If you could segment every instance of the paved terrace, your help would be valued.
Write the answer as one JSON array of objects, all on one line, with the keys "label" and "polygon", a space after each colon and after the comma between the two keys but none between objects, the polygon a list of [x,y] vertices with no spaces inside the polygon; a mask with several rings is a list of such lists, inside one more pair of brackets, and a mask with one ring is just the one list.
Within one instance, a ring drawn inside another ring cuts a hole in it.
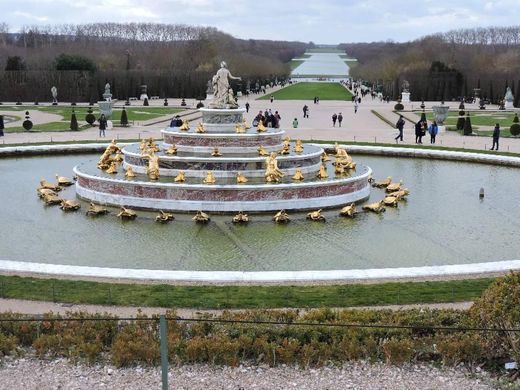
[{"label": "paved terrace", "polygon": [[[369,97],[363,100],[356,115],[351,101],[322,101],[318,104],[308,101],[285,101],[253,100],[259,96],[254,95],[247,98],[240,98],[239,103],[242,107],[247,100],[251,105],[247,118],[250,123],[259,110],[271,109],[279,112],[282,117],[281,126],[291,138],[306,140],[335,140],[347,142],[395,143],[394,138],[398,131],[371,112],[375,111],[393,123],[397,122],[398,116],[392,112],[395,102],[386,103]],[[96,140],[106,140],[98,138],[98,128],[94,128],[78,132],[67,131],[42,133],[37,132],[5,133],[5,137],[0,137],[0,144],[24,143]],[[161,130],[169,124],[172,114],[127,128],[116,128],[107,131],[107,139],[130,139],[148,137],[161,138]],[[462,136],[455,132],[448,132],[437,135],[437,145],[482,150],[489,149],[492,143],[491,137]],[[520,153],[520,138],[500,138],[500,150]],[[200,117],[195,108],[197,100],[187,100],[187,110],[181,114],[195,123]],[[404,132],[404,144],[415,144],[413,123],[407,121]],[[419,106],[421,102],[406,103],[404,115],[411,120],[418,120],[420,116],[410,111]],[[332,126],[331,115],[339,112],[343,114],[344,120],[341,128]],[[31,111],[31,119],[35,122],[49,121],[48,114]],[[302,109],[305,103],[310,109],[310,117],[304,119]],[[180,107],[180,100],[169,99],[171,107]],[[479,110],[476,104],[466,104],[466,110]],[[294,117],[298,119],[299,125],[297,129],[291,128]],[[429,146],[429,135],[423,138],[424,146]],[[425,102],[427,109],[439,102]],[[458,109],[458,102],[452,102],[447,104]],[[151,105],[162,105],[162,101],[152,101]],[[7,114],[7,110],[0,106],[0,113]],[[510,133],[507,127],[501,130],[505,134]],[[267,89],[268,96],[275,89]],[[133,102],[133,106],[137,106],[137,102]]]}]

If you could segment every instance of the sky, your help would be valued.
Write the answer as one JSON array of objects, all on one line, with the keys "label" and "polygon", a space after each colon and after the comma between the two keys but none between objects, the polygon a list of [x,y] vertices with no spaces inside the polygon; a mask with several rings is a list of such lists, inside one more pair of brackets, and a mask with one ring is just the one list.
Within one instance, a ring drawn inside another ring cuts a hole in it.
[{"label": "sky", "polygon": [[211,26],[238,38],[312,42],[319,44],[335,44],[347,42],[395,41],[402,42],[413,40],[429,34],[463,28],[516,25],[520,19],[520,0],[311,0],[115,0],[0,0],[0,23],[7,23],[10,32],[17,32],[22,26],[66,24],[78,24],[98,22],[146,22]]}]

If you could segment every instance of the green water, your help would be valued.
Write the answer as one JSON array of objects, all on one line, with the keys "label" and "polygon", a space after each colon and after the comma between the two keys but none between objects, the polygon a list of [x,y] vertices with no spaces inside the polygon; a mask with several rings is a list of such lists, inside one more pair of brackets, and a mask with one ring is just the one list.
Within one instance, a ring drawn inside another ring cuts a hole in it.
[{"label": "green water", "polygon": [[[375,180],[391,176],[396,180],[401,180],[411,192],[408,200],[380,215],[364,213],[351,220],[340,217],[337,210],[326,210],[327,223],[308,222],[303,214],[292,214],[293,220],[287,225],[274,225],[270,215],[252,217],[248,226],[233,226],[230,216],[214,216],[208,225],[197,225],[191,221],[192,215],[176,214],[176,221],[162,226],[154,221],[155,213],[139,212],[136,221],[123,222],[116,218],[117,210],[106,216],[92,218],[85,216],[86,202],[77,213],[64,213],[56,206],[45,206],[35,192],[41,177],[53,182],[55,172],[65,176],[72,176],[72,166],[89,161],[95,165],[98,155],[68,155],[63,156],[11,158],[0,158],[0,218],[2,229],[0,236],[0,259],[7,260],[95,266],[179,270],[239,270],[243,271],[355,269],[469,263],[517,259],[520,251],[520,209],[515,201],[520,181],[520,169],[433,160],[363,156],[353,156],[357,162],[372,167]],[[373,188],[370,202],[381,200],[384,191]],[[66,198],[75,198],[74,187],[70,187],[59,195]],[[480,187],[484,187],[486,195],[483,201],[478,197]]]}]

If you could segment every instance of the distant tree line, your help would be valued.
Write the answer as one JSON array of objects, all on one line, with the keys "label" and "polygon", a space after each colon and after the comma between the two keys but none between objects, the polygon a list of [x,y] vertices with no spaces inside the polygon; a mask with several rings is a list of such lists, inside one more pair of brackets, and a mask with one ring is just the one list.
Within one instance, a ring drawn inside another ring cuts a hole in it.
[{"label": "distant tree line", "polygon": [[164,97],[180,97],[204,99],[208,81],[217,70],[221,61],[226,60],[233,74],[242,76],[242,82],[233,84],[234,89],[244,91],[249,85],[253,86],[287,78],[290,72],[289,60],[305,53],[308,43],[295,42],[237,39],[212,27],[197,27],[185,25],[142,23],[99,23],[79,25],[36,26],[24,27],[17,32],[10,32],[7,23],[0,23],[0,100],[41,101],[50,101],[50,89],[54,84],[58,89],[58,99],[64,101],[94,101],[100,99],[106,82],[110,83],[114,97],[121,99],[140,95],[140,85],[147,85],[149,95]]},{"label": "distant tree line", "polygon": [[520,94],[520,27],[491,27],[489,28],[461,29],[427,36],[417,40],[405,43],[383,42],[340,44],[340,48],[359,60],[359,65],[351,70],[353,77],[369,81],[386,95],[394,99],[399,98],[404,80],[409,81],[412,100],[456,100],[476,96],[486,98],[496,104],[503,99],[506,88],[510,86],[515,96]]}]

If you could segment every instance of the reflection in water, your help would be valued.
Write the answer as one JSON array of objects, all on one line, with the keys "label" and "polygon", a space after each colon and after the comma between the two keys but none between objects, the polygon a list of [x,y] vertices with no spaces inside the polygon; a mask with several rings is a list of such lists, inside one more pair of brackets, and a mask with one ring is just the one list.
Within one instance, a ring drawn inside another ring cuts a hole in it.
[{"label": "reflection in water", "polygon": [[[466,263],[516,259],[520,248],[516,233],[520,230],[520,209],[511,206],[511,194],[517,193],[516,184],[520,178],[519,169],[444,161],[366,156],[356,156],[356,161],[372,168],[376,179],[392,176],[394,181],[402,180],[411,193],[408,200],[380,215],[360,214],[353,220],[340,217],[338,210],[325,210],[326,223],[315,223],[305,220],[305,213],[291,214],[292,222],[286,225],[273,225],[270,215],[252,215],[248,226],[237,226],[231,223],[231,216],[213,215],[209,225],[197,225],[191,221],[191,215],[174,214],[176,218],[170,225],[154,223],[155,213],[139,211],[136,221],[122,222],[115,217],[116,208],[107,216],[90,218],[84,215],[88,205],[83,202],[81,212],[65,214],[56,207],[46,207],[38,198],[35,190],[41,177],[52,181],[56,173],[70,177],[74,165],[87,161],[95,164],[98,155],[13,158],[0,159],[0,171],[2,175],[0,218],[3,229],[0,239],[0,259],[95,266],[180,270],[235,270],[252,271],[275,270],[316,270],[393,267]],[[373,188],[370,203],[383,198],[383,190]],[[75,198],[74,187],[63,190],[61,197]],[[478,192],[482,186],[487,194],[482,202],[479,198]]]}]

